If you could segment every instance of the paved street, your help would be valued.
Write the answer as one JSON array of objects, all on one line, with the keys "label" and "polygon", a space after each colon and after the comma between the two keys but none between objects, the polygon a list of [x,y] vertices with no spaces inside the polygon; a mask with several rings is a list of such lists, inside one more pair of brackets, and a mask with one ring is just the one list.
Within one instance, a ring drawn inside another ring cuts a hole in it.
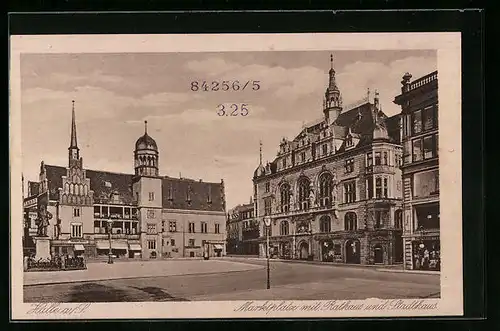
[{"label": "paved street", "polygon": [[[265,261],[253,259],[226,258],[221,260],[189,260],[141,262],[118,262],[113,265],[102,263],[89,264],[89,270],[79,271],[78,278],[68,272],[60,272],[56,275],[39,276],[25,273],[24,302],[111,302],[217,300],[228,300],[289,299],[306,300],[385,298],[416,298],[439,297],[440,287],[439,275],[405,273],[388,271],[384,272],[368,267],[364,268],[344,266],[271,261],[271,290],[266,289],[266,276]],[[64,281],[63,278],[74,283],[46,284]]]}]

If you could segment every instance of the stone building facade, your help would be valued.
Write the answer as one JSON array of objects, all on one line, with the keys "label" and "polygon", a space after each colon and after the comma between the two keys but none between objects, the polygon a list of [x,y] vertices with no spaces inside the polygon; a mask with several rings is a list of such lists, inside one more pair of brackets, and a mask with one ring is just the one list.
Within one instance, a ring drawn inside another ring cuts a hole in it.
[{"label": "stone building facade", "polygon": [[263,216],[270,216],[272,220],[268,230],[271,256],[287,259],[304,259],[342,263],[365,264],[394,264],[403,262],[402,231],[402,183],[400,166],[402,154],[400,142],[399,116],[388,117],[382,112],[378,93],[371,99],[369,93],[367,97],[351,107],[343,108],[340,90],[337,85],[332,61],[328,85],[325,92],[323,117],[307,125],[291,140],[283,138],[278,149],[277,158],[265,164],[261,160],[253,176],[255,209],[260,223],[260,256],[266,256],[266,228],[263,221]]},{"label": "stone building facade", "polygon": [[239,205],[228,211],[227,224],[227,254],[244,255],[259,255],[259,223],[254,216],[254,204],[252,198],[249,204]]},{"label": "stone building facade", "polygon": [[36,235],[38,226],[37,221],[45,215],[50,215],[47,230],[52,253],[82,255],[89,257],[107,256],[111,247],[112,254],[120,258],[140,258],[149,259],[175,257],[195,257],[203,255],[204,250],[209,251],[212,256],[225,255],[225,226],[226,220],[224,182],[213,183],[190,179],[161,176],[159,172],[159,151],[155,140],[147,134],[147,122],[144,133],[136,142],[134,152],[134,173],[130,174],[85,169],[77,142],[75,112],[73,104],[71,136],[68,152],[68,166],[47,165],[42,161],[40,167],[39,182],[28,182],[28,196],[24,199],[25,207],[26,247],[33,244],[28,238]]},{"label": "stone building facade", "polygon": [[401,94],[396,97],[394,102],[401,106],[403,157],[402,171],[404,194],[403,206],[404,212],[404,231],[403,235],[405,252],[405,269],[423,269],[440,270],[440,206],[439,193],[438,102],[438,75],[437,71],[412,81],[412,76],[408,73],[403,76]]}]

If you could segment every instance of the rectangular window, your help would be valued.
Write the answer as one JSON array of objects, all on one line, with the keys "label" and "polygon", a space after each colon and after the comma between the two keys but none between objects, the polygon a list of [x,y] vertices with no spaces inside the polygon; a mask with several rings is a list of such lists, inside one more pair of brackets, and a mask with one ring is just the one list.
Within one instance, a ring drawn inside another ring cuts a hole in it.
[{"label": "rectangular window", "polygon": [[301,162],[305,162],[306,157],[305,156],[305,152],[301,152]]},{"label": "rectangular window", "polygon": [[265,210],[265,215],[271,215],[271,201],[270,199],[266,199],[264,200]]},{"label": "rectangular window", "polygon": [[195,233],[195,223],[191,222],[189,224],[189,233]]},{"label": "rectangular window", "polygon": [[72,223],[71,226],[71,237],[75,238],[79,238],[83,237],[82,228],[82,224],[80,223]]},{"label": "rectangular window", "polygon": [[215,233],[218,234],[220,233],[220,226],[217,222],[215,225]]},{"label": "rectangular window", "polygon": [[422,172],[414,174],[413,181],[413,189],[414,197],[427,197],[433,195],[437,195],[439,192],[439,169],[435,169],[437,170]]},{"label": "rectangular window", "polygon": [[424,131],[430,130],[435,128],[436,126],[436,110],[435,106],[431,106],[426,108],[423,110],[423,127]]},{"label": "rectangular window", "polygon": [[156,231],[156,224],[150,223],[148,223],[147,226],[147,233],[150,234],[154,234],[158,233]]},{"label": "rectangular window", "polygon": [[153,250],[157,249],[156,248],[156,240],[148,240],[148,249]]},{"label": "rectangular window", "polygon": [[201,222],[201,232],[203,233],[207,233],[207,223],[205,222]]},{"label": "rectangular window", "polygon": [[175,246],[176,244],[175,239],[172,239],[170,240],[171,246]]},{"label": "rectangular window", "polygon": [[375,182],[376,194],[376,198],[381,198],[382,196],[382,179],[379,177],[377,177]]},{"label": "rectangular window", "polygon": [[370,151],[370,153],[367,153],[366,159],[366,163],[367,167],[371,167],[373,164],[373,155]]},{"label": "rectangular window", "polygon": [[149,192],[149,201],[154,201],[155,196],[154,192]]},{"label": "rectangular window", "polygon": [[265,192],[268,193],[270,192],[270,183],[268,182],[266,183],[265,184]]},{"label": "rectangular window", "polygon": [[76,217],[80,217],[80,208],[73,208],[73,216]]},{"label": "rectangular window", "polygon": [[162,220],[161,231],[161,232],[165,232],[165,221]]},{"label": "rectangular window", "polygon": [[373,198],[373,179],[374,178],[370,177],[366,180],[367,182],[367,198],[369,199]]},{"label": "rectangular window", "polygon": [[375,152],[375,165],[381,165],[381,152]]},{"label": "rectangular window", "polygon": [[177,232],[177,230],[176,221],[169,221],[169,232]]},{"label": "rectangular window", "polygon": [[389,179],[385,178],[383,180],[383,197],[386,198],[388,197],[388,180]]},{"label": "rectangular window", "polygon": [[287,159],[285,158],[287,157],[283,158],[282,165],[283,163],[283,168],[286,168],[287,164]]},{"label": "rectangular window", "polygon": [[165,241],[163,237],[162,240],[162,246],[165,246]]},{"label": "rectangular window", "polygon": [[189,247],[194,247],[195,245],[195,239],[189,239],[188,243]]},{"label": "rectangular window", "polygon": [[147,218],[150,219],[151,219],[155,218],[155,211],[152,209],[148,209],[147,212]]},{"label": "rectangular window", "polygon": [[428,159],[432,158],[436,156],[436,148],[434,136],[427,136],[423,138],[423,153],[424,159]]},{"label": "rectangular window", "polygon": [[384,165],[389,165],[388,154],[388,152],[383,152],[383,156],[382,163]]},{"label": "rectangular window", "polygon": [[327,144],[323,144],[322,147],[322,151],[323,155],[326,155],[328,151],[328,147]]},{"label": "rectangular window", "polygon": [[417,139],[412,141],[412,161],[415,162],[420,161],[423,159],[422,154],[422,139]]},{"label": "rectangular window", "polygon": [[350,173],[354,171],[354,160],[352,157],[351,159],[347,159],[345,162],[345,169],[346,173]]},{"label": "rectangular window", "polygon": [[344,184],[345,198],[345,203],[349,203],[357,201],[356,200],[355,183],[354,181],[352,182],[346,183]]},{"label": "rectangular window", "polygon": [[420,110],[413,112],[413,134],[417,134],[421,132],[422,130],[422,111]]}]

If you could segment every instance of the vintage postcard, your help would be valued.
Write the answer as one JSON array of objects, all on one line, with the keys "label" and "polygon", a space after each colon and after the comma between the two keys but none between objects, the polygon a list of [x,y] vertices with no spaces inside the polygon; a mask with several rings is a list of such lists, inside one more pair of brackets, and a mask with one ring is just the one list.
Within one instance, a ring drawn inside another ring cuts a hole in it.
[{"label": "vintage postcard", "polygon": [[461,179],[461,45],[459,33],[432,33],[211,35],[91,35],[12,36],[10,40],[11,302],[13,320],[61,319],[373,317],[444,316],[463,314]]}]

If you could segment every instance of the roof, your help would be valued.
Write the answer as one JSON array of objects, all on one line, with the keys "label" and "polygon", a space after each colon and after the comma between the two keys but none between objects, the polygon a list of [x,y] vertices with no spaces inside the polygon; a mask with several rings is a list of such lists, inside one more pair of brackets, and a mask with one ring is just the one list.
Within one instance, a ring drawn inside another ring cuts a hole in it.
[{"label": "roof", "polygon": [[146,133],[144,135],[137,139],[139,140],[136,141],[135,148],[136,150],[147,149],[151,149],[158,150],[158,148],[155,140]]},{"label": "roof", "polygon": [[[162,204],[163,208],[176,209],[218,211],[225,211],[223,187],[223,183],[211,183],[198,181],[190,179],[162,177]],[[94,203],[108,203],[112,192],[118,192],[122,204],[136,204],[132,191],[132,184],[134,175],[130,174],[91,170],[86,170],[86,177],[90,179],[90,189],[94,191]],[[45,165],[49,188],[50,199],[59,199],[59,192],[58,188],[62,188],[62,176],[66,176],[66,168],[61,166]],[[189,194],[190,202],[188,202],[188,190]],[[169,196],[170,191],[173,193]]]}]

